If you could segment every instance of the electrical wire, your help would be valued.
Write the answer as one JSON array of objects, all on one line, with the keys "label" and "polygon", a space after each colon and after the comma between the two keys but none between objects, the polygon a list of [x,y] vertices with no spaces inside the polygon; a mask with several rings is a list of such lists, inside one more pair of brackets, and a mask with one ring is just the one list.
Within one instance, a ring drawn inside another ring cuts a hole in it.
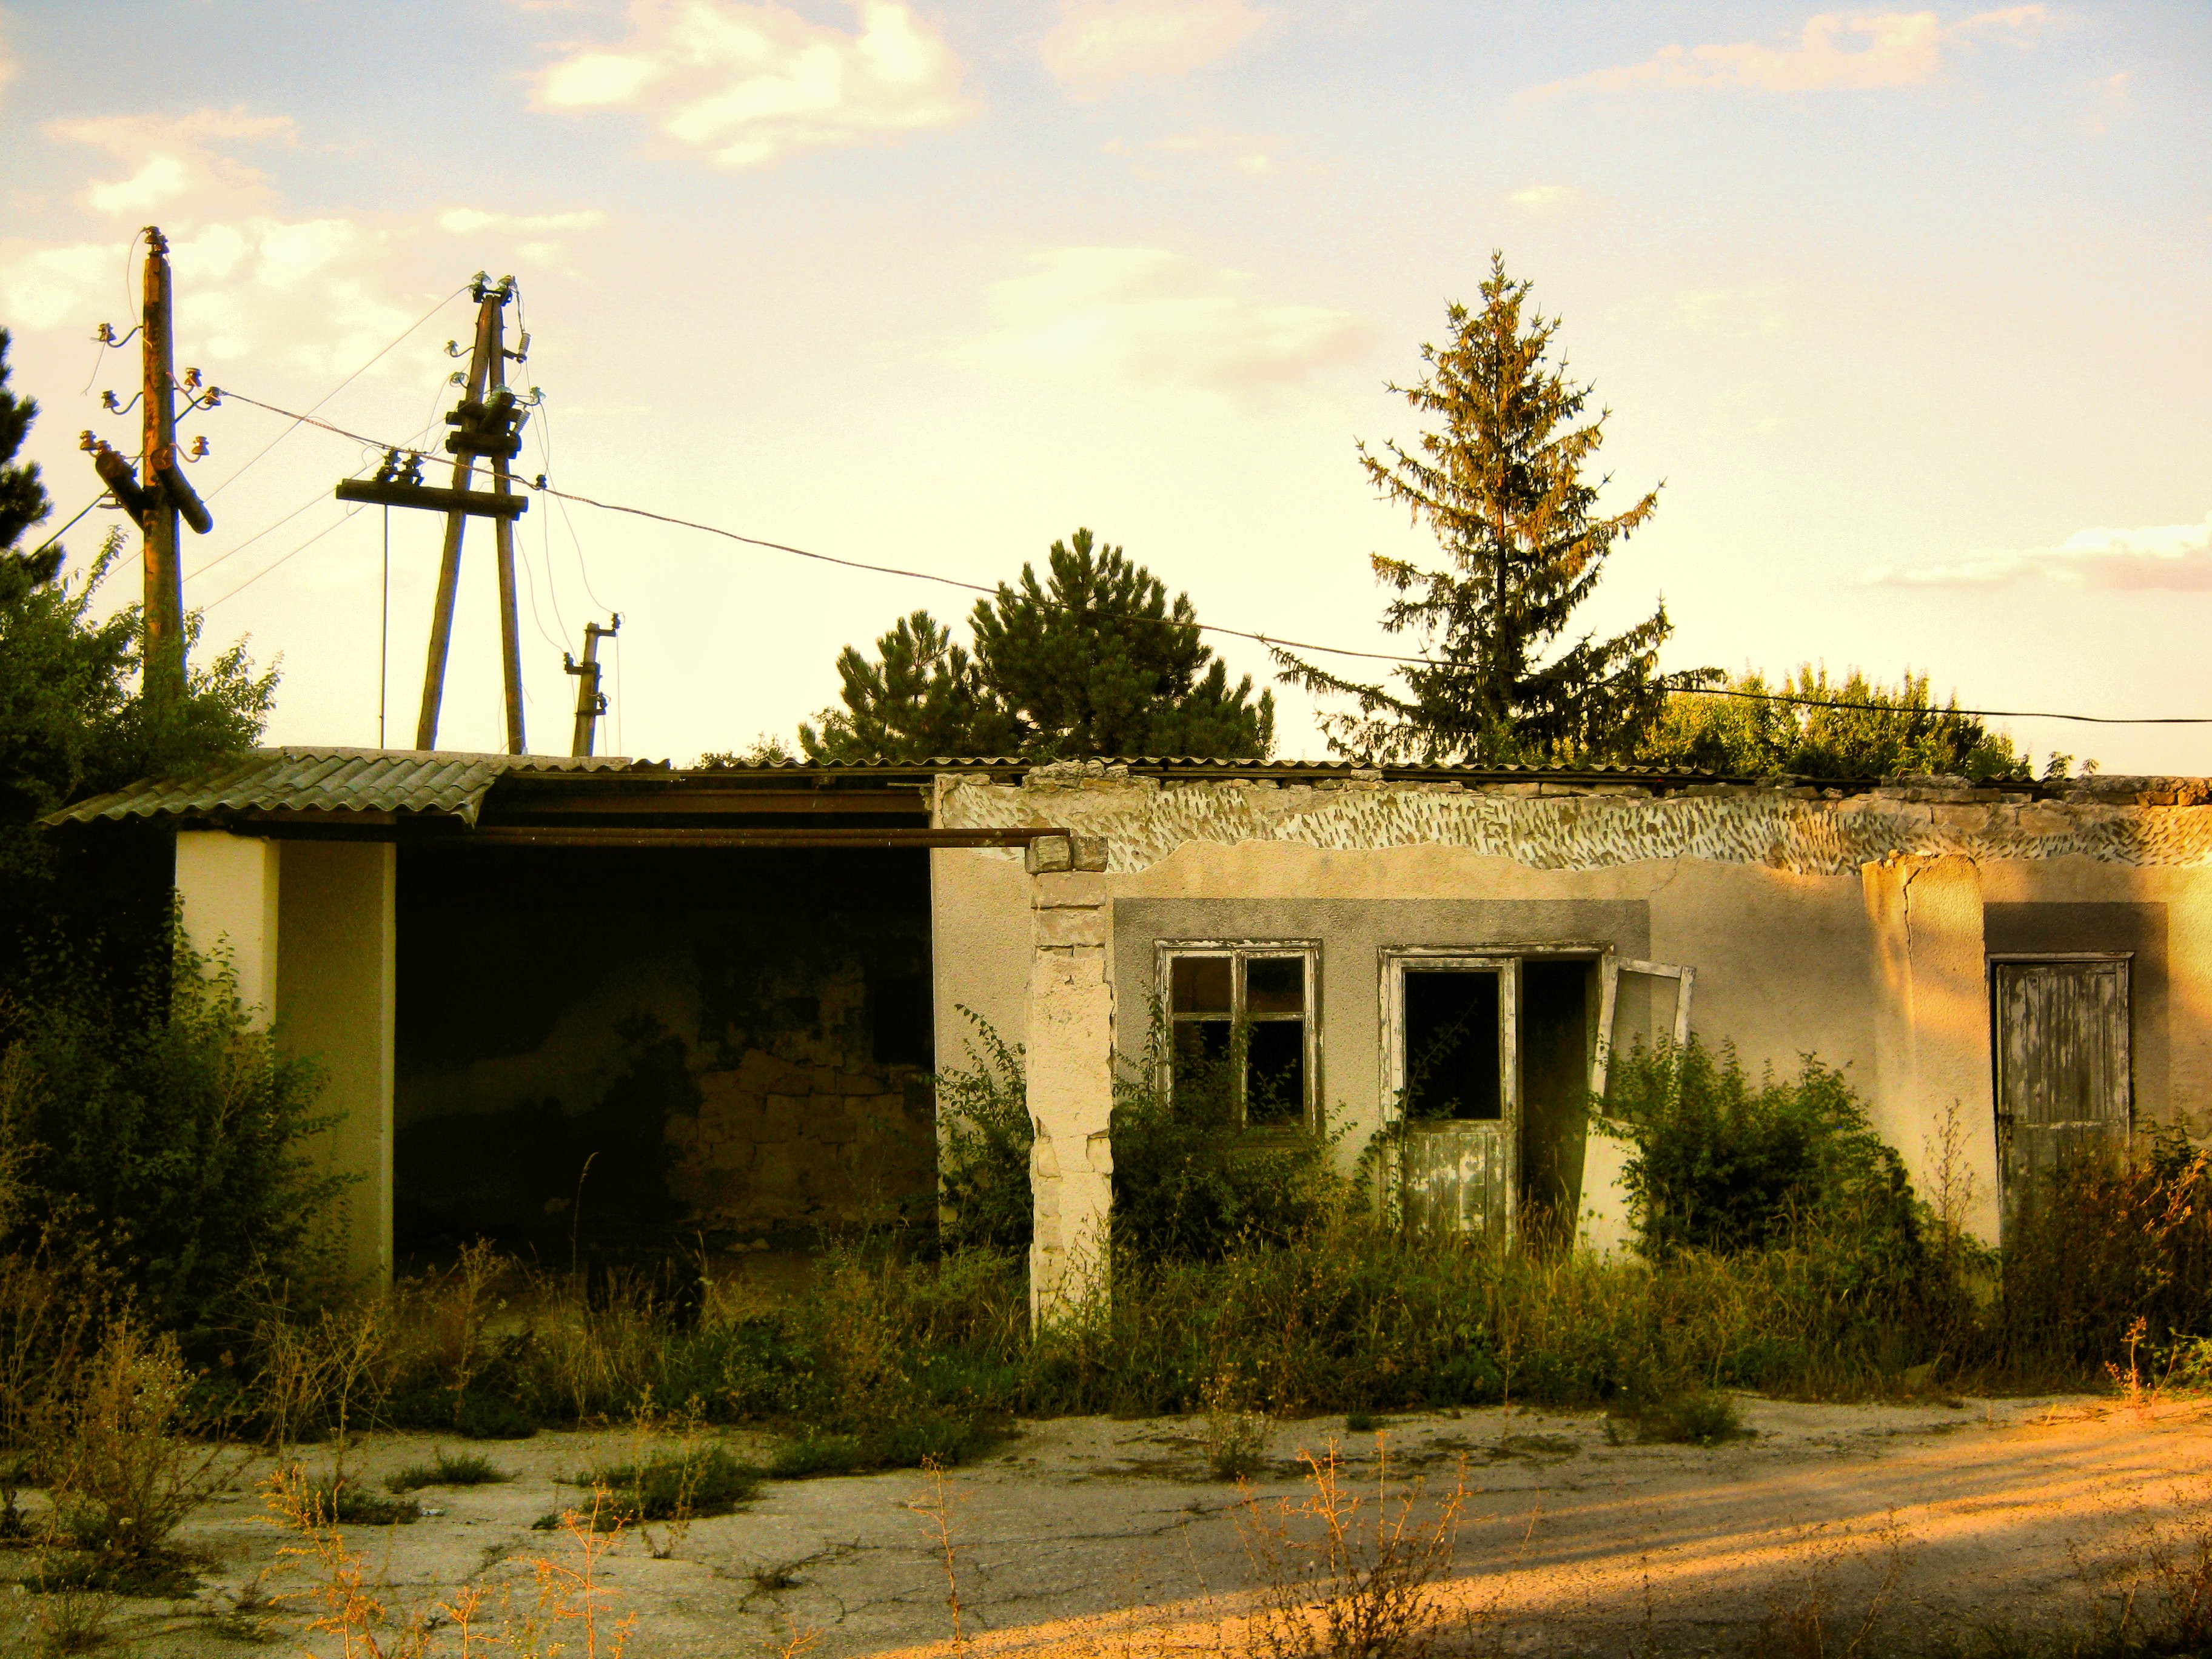
[{"label": "electrical wire", "polygon": [[[578,534],[565,501],[556,500],[574,552],[584,591],[596,609],[611,616],[615,609],[599,598],[589,579],[588,568]],[[553,470],[552,441],[550,428],[550,410],[542,406],[538,411],[539,443],[545,471],[549,477]]]},{"label": "electrical wire", "polygon": [[[526,486],[549,497],[699,532],[841,568],[911,579],[991,597],[1001,589],[938,574],[833,556],[641,507],[603,501],[578,493],[559,490],[541,481]],[[1921,713],[2002,719],[2040,719],[2105,725],[2212,725],[2212,716],[2112,717],[2058,711],[1954,708],[1916,710],[1891,704],[1820,699],[1674,684],[1668,689],[1690,695],[1716,696],[1850,711],[1889,714]],[[1259,642],[1272,650],[1296,649],[1341,657],[1415,665],[1432,665],[1433,659],[1346,647],[1297,640],[1214,623],[1192,623],[1195,630]],[[227,390],[224,394],[296,421],[307,418]],[[379,442],[318,420],[311,423],[359,442]],[[1123,613],[1091,612],[1127,621],[1159,623],[1164,618]]]},{"label": "electrical wire", "polygon": [[32,557],[52,546],[76,524],[109,497],[109,493],[103,489],[66,522],[58,528],[34,550]]},{"label": "electrical wire", "polygon": [[284,564],[310,546],[348,522],[362,509],[356,504],[337,520],[216,599],[208,602],[198,608],[203,611],[210,611],[228,600]]},{"label": "electrical wire", "polygon": [[[467,289],[465,283],[434,306],[312,406],[307,415],[312,416],[398,346]],[[207,493],[207,499],[212,499],[284,441],[307,416],[296,417],[294,427],[287,428]]]}]

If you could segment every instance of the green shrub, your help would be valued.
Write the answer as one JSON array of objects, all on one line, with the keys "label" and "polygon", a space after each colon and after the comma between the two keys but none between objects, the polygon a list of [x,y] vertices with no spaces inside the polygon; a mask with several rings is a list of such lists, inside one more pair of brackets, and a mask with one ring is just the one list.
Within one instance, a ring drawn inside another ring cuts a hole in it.
[{"label": "green shrub", "polygon": [[2178,1129],[2153,1126],[2124,1158],[2086,1158],[2063,1162],[2020,1195],[2006,1221],[1998,1302],[1987,1358],[2002,1367],[2027,1375],[2094,1375],[2106,1364],[2121,1364],[2133,1329],[2146,1361],[2185,1369],[2212,1333],[2212,1150],[2193,1146]]},{"label": "green shrub", "polygon": [[1171,1059],[1167,1023],[1157,1007],[1142,1056],[1121,1059],[1116,1069],[1111,1121],[1113,1153],[1111,1239],[1115,1265],[1219,1260],[1241,1248],[1285,1243],[1308,1232],[1344,1200],[1346,1187],[1330,1167],[1334,1139],[1305,1133],[1246,1130],[1237,1121],[1234,1088],[1243,1064],[1242,1033],[1231,1039],[1227,1054],[1212,1062]]},{"label": "green shrub", "polygon": [[1707,1448],[1747,1435],[1739,1407],[1729,1395],[1716,1389],[1698,1388],[1665,1398],[1634,1404],[1626,1413],[1635,1421],[1639,1442],[1687,1444]]},{"label": "green shrub", "polygon": [[507,1482],[514,1478],[511,1473],[499,1468],[480,1454],[450,1455],[438,1449],[430,1462],[413,1464],[387,1478],[386,1490],[399,1495],[431,1486],[469,1486]]},{"label": "green shrub", "polygon": [[862,1467],[865,1456],[860,1442],[851,1436],[804,1434],[779,1446],[771,1460],[769,1473],[775,1480],[799,1480],[824,1474],[837,1475],[854,1473]]},{"label": "green shrub", "polygon": [[584,1476],[580,1483],[606,1489],[612,1498],[614,1516],[623,1521],[679,1521],[730,1513],[756,1497],[764,1477],[761,1470],[734,1457],[725,1446],[711,1443],[687,1445],[655,1451],[634,1462],[600,1468]]},{"label": "green shrub", "polygon": [[976,1029],[969,1045],[972,1069],[939,1073],[933,1079],[940,1129],[940,1234],[945,1247],[1027,1250],[1031,1240],[1033,1209],[1030,1166],[1034,1129],[1027,1108],[1022,1049],[1006,1045],[982,1018],[963,1006],[961,1011]]},{"label": "green shrub", "polygon": [[189,1352],[245,1322],[252,1290],[275,1275],[313,1272],[324,1218],[344,1181],[322,1173],[306,1145],[331,1121],[313,1110],[321,1077],[312,1062],[289,1056],[240,1001],[230,967],[195,956],[179,937],[166,986],[151,978],[118,988],[92,988],[77,975],[74,991],[50,1000],[0,1007],[0,1042],[19,1070],[34,1153],[24,1179],[34,1202],[13,1243],[26,1249],[26,1230],[40,1227],[91,1239],[149,1322],[181,1334]]},{"label": "green shrub", "polygon": [[1632,1143],[1623,1176],[1645,1255],[1659,1262],[1692,1248],[1729,1255],[1784,1243],[1808,1225],[1831,1236],[1850,1233],[1872,1273],[1909,1273],[1917,1262],[1920,1231],[1914,1199],[1901,1159],[1872,1129],[1863,1105],[1843,1075],[1808,1055],[1796,1078],[1749,1079],[1729,1044],[1715,1053],[1694,1037],[1686,1049],[1637,1048],[1615,1058],[1601,1127]]},{"label": "green shrub", "polygon": [[412,1524],[422,1518],[421,1504],[414,1498],[380,1497],[349,1476],[328,1475],[309,1480],[301,1490],[303,1510],[315,1526]]}]

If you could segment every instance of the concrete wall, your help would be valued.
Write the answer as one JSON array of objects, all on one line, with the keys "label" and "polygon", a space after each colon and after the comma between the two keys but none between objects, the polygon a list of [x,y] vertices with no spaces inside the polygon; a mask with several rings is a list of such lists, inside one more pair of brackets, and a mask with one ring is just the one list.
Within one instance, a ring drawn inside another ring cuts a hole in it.
[{"label": "concrete wall", "polygon": [[[1024,788],[947,780],[939,784],[939,821],[951,827],[1052,823],[1103,838],[1110,855],[1099,890],[1109,927],[1116,1040],[1124,1054],[1139,1048],[1162,939],[1318,939],[1322,1097],[1353,1150],[1382,1115],[1380,950],[1392,944],[1505,951],[1516,945],[1589,944],[1697,969],[1691,1029],[1708,1042],[1731,1042],[1747,1066],[1792,1071],[1808,1053],[1847,1073],[1924,1196],[1949,1198],[1974,1231],[1994,1238],[1998,1206],[1985,963],[1992,951],[2133,950],[2137,1098],[2142,1109],[2212,1136],[2212,814],[2196,793],[2148,790],[2051,804],[1946,783],[1905,786],[1848,799],[1808,789],[1712,789],[1659,800],[1620,789],[1238,783],[1165,787],[1094,766],[1042,772]],[[1029,899],[1016,854],[954,850],[933,858],[939,1047],[962,1041],[955,1003],[982,1011],[1008,1042],[1030,1040],[1032,963],[1018,948]]]},{"label": "concrete wall", "polygon": [[395,995],[394,852],[389,845],[274,841],[222,832],[184,831],[177,836],[175,878],[186,936],[196,950],[229,963],[242,1003],[274,1024],[280,1042],[323,1066],[325,1086],[318,1105],[339,1119],[314,1152],[331,1172],[350,1177],[337,1218],[349,1272],[370,1283],[388,1280],[392,1268],[393,1048]]}]

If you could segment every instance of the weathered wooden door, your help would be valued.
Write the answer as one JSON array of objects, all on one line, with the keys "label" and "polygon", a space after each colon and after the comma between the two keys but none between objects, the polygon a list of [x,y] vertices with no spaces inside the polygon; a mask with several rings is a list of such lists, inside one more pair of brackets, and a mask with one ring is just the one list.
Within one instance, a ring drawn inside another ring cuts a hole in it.
[{"label": "weathered wooden door", "polygon": [[2005,1208],[2010,1213],[2032,1190],[2036,1177],[2067,1158],[2117,1152],[2124,1146],[2131,1123],[2130,962],[2124,956],[1994,960],[1991,968],[1996,1137]]},{"label": "weathered wooden door", "polygon": [[1516,1048],[1517,963],[1510,959],[1406,952],[1386,957],[1385,1095],[1406,1126],[1399,1158],[1401,1203],[1407,1226],[1430,1231],[1510,1234],[1520,1181],[1520,1109]]}]

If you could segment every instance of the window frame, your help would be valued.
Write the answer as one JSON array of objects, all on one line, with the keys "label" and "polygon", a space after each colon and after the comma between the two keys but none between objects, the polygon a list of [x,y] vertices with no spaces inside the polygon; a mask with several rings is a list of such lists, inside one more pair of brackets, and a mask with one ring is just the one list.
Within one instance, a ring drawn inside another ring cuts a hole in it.
[{"label": "window frame", "polygon": [[[1247,1121],[1243,1079],[1238,1081],[1237,1133],[1255,1138],[1305,1136],[1317,1133],[1324,1093],[1322,1078],[1322,940],[1310,937],[1279,939],[1162,939],[1155,940],[1155,988],[1161,1018],[1166,1022],[1168,1040],[1157,1080],[1163,1091],[1172,1091],[1176,1018],[1173,1005],[1172,969],[1176,957],[1229,957],[1232,962],[1230,1024],[1251,1024],[1246,1011],[1246,961],[1256,957],[1297,957],[1303,961],[1304,979],[1304,1097],[1297,1121],[1254,1126]],[[1286,1023],[1289,1017],[1261,1015],[1261,1021]]]}]

